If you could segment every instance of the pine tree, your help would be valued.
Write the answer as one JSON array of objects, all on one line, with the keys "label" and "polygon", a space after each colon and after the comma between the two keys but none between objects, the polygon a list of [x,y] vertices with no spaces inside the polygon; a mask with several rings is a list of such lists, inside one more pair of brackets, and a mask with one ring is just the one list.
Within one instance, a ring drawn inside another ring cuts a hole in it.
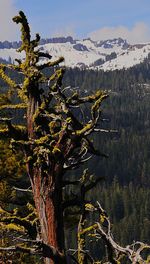
[{"label": "pine tree", "polygon": [[[30,30],[26,17],[21,10],[18,15],[12,20],[21,26],[21,34],[22,44],[18,51],[19,52],[25,51],[25,60],[16,60],[17,65],[0,65],[0,75],[10,88],[5,94],[1,95],[1,101],[3,102],[0,107],[1,111],[9,110],[13,111],[17,109],[25,113],[26,122],[22,125],[18,125],[10,118],[4,117],[0,118],[4,125],[3,125],[0,131],[0,136],[10,138],[13,150],[21,149],[24,153],[27,173],[31,184],[36,210],[40,225],[39,224],[38,240],[32,241],[40,248],[46,264],[53,263],[66,263],[64,239],[64,227],[63,212],[65,208],[63,205],[63,190],[67,185],[74,184],[65,180],[65,172],[76,167],[85,162],[93,155],[104,155],[95,149],[93,144],[89,137],[93,131],[101,131],[97,128],[101,113],[100,107],[103,100],[108,96],[105,92],[97,91],[94,95],[81,97],[79,93],[75,92],[70,94],[62,87],[62,81],[65,71],[64,67],[58,67],[60,63],[64,60],[62,57],[55,61],[51,61],[51,55],[42,52],[37,48],[41,37],[37,33],[35,39],[31,41]],[[79,108],[88,103],[92,105],[90,112],[90,118],[85,123],[81,118],[74,114],[74,108]],[[16,71],[24,76],[23,83],[19,84],[9,76],[7,70],[11,70]],[[23,218],[17,219],[16,215],[11,216],[6,212],[5,222],[10,221],[17,222],[24,227]],[[53,67],[53,73],[49,76],[44,75],[44,69]],[[14,94],[19,100],[17,104],[13,104],[11,100]],[[75,201],[68,201],[68,206],[74,205]],[[23,252],[27,252],[27,248],[22,248]],[[42,64],[40,58],[45,58]],[[93,188],[92,187],[89,180],[89,188]],[[28,221],[26,217],[26,227]],[[29,249],[30,253],[34,251]]]}]

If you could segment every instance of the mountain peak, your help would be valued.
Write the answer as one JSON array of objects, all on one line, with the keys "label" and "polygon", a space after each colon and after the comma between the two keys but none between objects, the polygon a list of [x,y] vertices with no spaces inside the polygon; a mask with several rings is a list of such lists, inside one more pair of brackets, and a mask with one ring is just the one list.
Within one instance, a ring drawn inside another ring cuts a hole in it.
[{"label": "mountain peak", "polygon": [[[48,53],[51,54],[54,60],[61,56],[65,57],[65,66],[70,67],[90,68],[95,69],[101,69],[106,71],[125,68],[126,69],[142,62],[147,58],[150,52],[150,44],[144,44],[130,45],[126,40],[121,38],[117,38],[109,39],[101,41],[94,41],[89,38],[81,40],[76,40],[69,36],[67,37],[58,37],[43,39],[41,39],[39,48]],[[0,58],[6,61],[10,61],[14,62],[15,58],[21,59],[24,58],[24,53],[17,53],[16,50],[21,44],[21,42],[10,42],[6,41],[4,42],[0,42]]]},{"label": "mountain peak", "polygon": [[129,45],[125,39],[119,38],[113,38],[115,39],[110,39],[102,41],[97,42],[97,47],[102,47],[108,49],[106,48],[110,49],[114,47],[114,46],[123,47],[121,48],[126,49],[130,46]]}]

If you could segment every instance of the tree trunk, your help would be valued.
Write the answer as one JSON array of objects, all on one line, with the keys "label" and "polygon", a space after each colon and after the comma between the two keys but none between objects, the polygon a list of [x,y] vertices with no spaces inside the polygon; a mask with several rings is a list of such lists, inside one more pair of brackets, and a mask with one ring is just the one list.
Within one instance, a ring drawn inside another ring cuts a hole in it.
[{"label": "tree trunk", "polygon": [[[58,175],[56,170],[56,175],[41,175],[37,168],[34,172],[32,183],[33,194],[36,208],[37,210],[38,215],[40,224],[40,237],[46,245],[54,247],[60,254],[64,254],[64,229],[63,220],[62,201],[62,197],[61,178],[59,186],[56,182],[56,179]],[[59,264],[58,259],[56,263],[54,260],[50,260],[50,258],[46,258],[45,261],[46,264]],[[59,170],[59,167],[56,169]],[[62,263],[64,262],[59,262]]]},{"label": "tree trunk", "polygon": [[[64,254],[64,228],[63,221],[62,198],[62,166],[61,162],[57,161],[51,161],[49,156],[47,154],[47,162],[46,160],[47,165],[46,172],[42,169],[42,163],[36,166],[32,164],[32,161],[27,163],[27,169],[29,177],[31,182],[34,200],[39,220],[40,224],[40,237],[46,245],[54,247],[60,254]],[[35,139],[34,128],[34,124],[33,117],[37,109],[40,104],[40,100],[36,100],[34,96],[30,96],[28,104],[27,117],[28,135],[30,139]],[[66,263],[65,260],[59,262],[59,260],[56,261],[46,257],[45,262],[47,264],[53,264]],[[31,147],[31,154],[32,152],[32,145]]]}]

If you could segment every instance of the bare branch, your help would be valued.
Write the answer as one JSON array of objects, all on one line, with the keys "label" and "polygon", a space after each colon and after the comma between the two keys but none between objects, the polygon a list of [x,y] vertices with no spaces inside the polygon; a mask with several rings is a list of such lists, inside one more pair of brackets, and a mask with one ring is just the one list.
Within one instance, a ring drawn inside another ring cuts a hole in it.
[{"label": "bare branch", "polygon": [[56,66],[60,63],[64,61],[64,59],[65,58],[61,57],[57,60],[52,62],[50,61],[41,65],[37,66],[38,70],[42,70],[48,67]]},{"label": "bare branch", "polygon": [[50,59],[53,57],[48,53],[46,53],[39,51],[38,51],[38,56],[40,57],[42,57]]},{"label": "bare branch", "polygon": [[[98,209],[100,216],[100,221],[102,222],[97,222],[97,227],[95,231],[96,238],[104,240],[105,244],[106,244],[108,249],[109,261],[110,261],[117,264],[119,259],[118,259],[120,255],[122,255],[127,256],[130,261],[134,264],[140,263],[143,264],[145,263],[145,261],[141,255],[139,254],[146,249],[150,249],[150,245],[145,244],[141,242],[136,242],[130,245],[128,245],[125,247],[120,246],[119,244],[115,242],[111,233],[111,224],[109,218],[104,210],[100,204],[99,202],[98,204]],[[104,222],[107,222],[107,225],[105,224],[103,228],[103,224]],[[137,250],[135,246],[139,246]],[[106,232],[105,230],[106,228]]]},{"label": "bare branch", "polygon": [[34,248],[29,248],[18,246],[13,246],[9,247],[4,247],[6,248],[0,247],[0,252],[19,252],[26,253],[32,255],[37,255],[38,253],[36,249]]},{"label": "bare branch", "polygon": [[13,189],[21,192],[28,192],[32,193],[31,187],[30,187],[27,189],[23,189],[15,187],[13,187]]},{"label": "bare branch", "polygon": [[77,162],[72,162],[72,163],[68,165],[64,164],[64,167],[62,167],[66,170],[74,169],[78,167],[80,165],[86,162],[92,158],[92,155],[88,157],[87,158],[76,161]]},{"label": "bare branch", "polygon": [[118,133],[118,130],[112,130],[102,129],[94,128],[95,133],[96,132],[109,133]]}]

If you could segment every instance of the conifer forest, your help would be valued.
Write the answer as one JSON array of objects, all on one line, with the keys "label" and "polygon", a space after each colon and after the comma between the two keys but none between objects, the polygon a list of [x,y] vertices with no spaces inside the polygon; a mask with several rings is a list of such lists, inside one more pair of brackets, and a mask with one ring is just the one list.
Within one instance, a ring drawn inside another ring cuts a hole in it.
[{"label": "conifer forest", "polygon": [[[25,52],[25,60],[16,60],[15,65],[0,61],[0,264],[12,263],[17,264],[39,263],[52,264],[95,264],[123,264],[129,263],[138,264],[150,263],[150,56],[141,64],[126,70],[105,71],[74,68],[65,68],[61,66],[65,58],[61,57],[55,60],[48,54],[38,49],[40,35],[36,34],[35,39],[31,39],[29,22],[22,10],[13,20],[21,29],[21,39],[22,43],[17,52]],[[46,58],[47,62],[40,63],[41,58]]]}]

